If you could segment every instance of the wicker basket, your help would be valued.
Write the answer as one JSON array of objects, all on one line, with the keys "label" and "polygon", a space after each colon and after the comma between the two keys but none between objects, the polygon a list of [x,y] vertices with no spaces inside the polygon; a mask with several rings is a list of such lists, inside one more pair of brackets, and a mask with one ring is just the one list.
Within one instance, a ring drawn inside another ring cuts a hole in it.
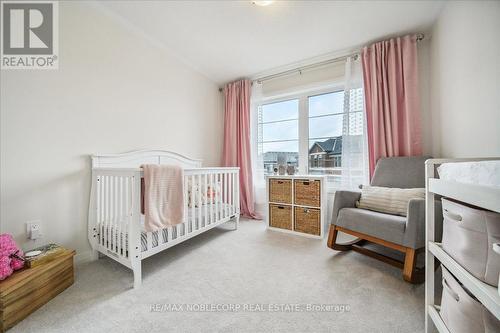
[{"label": "wicker basket", "polygon": [[295,207],[295,231],[309,234],[314,235],[320,235],[320,211],[319,209],[299,207]]},{"label": "wicker basket", "polygon": [[320,189],[320,180],[308,180],[295,180],[294,188],[295,198],[295,204],[316,207],[320,207],[321,200]]},{"label": "wicker basket", "polygon": [[289,179],[269,179],[269,202],[292,204],[292,181]]},{"label": "wicker basket", "polygon": [[284,229],[292,230],[292,206],[270,204],[269,207],[270,216],[269,217],[269,225],[272,227]]}]

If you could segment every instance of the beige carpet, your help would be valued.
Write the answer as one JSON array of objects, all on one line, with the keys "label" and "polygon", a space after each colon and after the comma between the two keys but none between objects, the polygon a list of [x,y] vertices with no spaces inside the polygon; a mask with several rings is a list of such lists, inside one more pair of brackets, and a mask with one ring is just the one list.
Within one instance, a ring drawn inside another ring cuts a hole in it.
[{"label": "beige carpet", "polygon": [[[132,271],[108,258],[77,266],[75,284],[13,328],[11,332],[251,332],[422,332],[424,327],[424,287],[411,285],[402,280],[400,270],[354,252],[340,253],[328,249],[325,242],[266,230],[263,222],[241,221],[239,230],[232,231],[233,224],[229,223],[143,261],[143,287],[138,290],[132,290]],[[210,311],[200,312],[200,304],[211,304]],[[344,311],[334,305],[348,305]],[[309,311],[311,304],[317,305],[314,311]],[[228,310],[232,305],[234,312],[216,310]],[[320,308],[322,304],[332,306]]]}]

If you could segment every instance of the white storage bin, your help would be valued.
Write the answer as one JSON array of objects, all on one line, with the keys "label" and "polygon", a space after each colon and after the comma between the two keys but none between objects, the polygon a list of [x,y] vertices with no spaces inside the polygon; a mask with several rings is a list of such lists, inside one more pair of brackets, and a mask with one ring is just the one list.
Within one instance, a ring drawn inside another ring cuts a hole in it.
[{"label": "white storage bin", "polygon": [[470,207],[446,199],[442,199],[443,217],[443,237],[442,241],[443,249],[456,261],[474,276],[484,282],[497,287],[499,282],[500,262],[500,254],[493,250],[493,243],[500,243],[500,214]]},{"label": "white storage bin", "polygon": [[[494,245],[493,243],[493,248],[494,252],[495,252],[500,255],[500,243],[495,243]],[[497,290],[498,290],[499,296],[500,294],[500,273],[499,276],[499,284],[498,284],[499,286]]]},{"label": "white storage bin", "polygon": [[496,319],[493,315],[462,286],[446,268],[442,267],[443,280],[442,282],[443,286],[440,315],[443,321],[451,333],[496,333],[500,332],[500,321]]}]

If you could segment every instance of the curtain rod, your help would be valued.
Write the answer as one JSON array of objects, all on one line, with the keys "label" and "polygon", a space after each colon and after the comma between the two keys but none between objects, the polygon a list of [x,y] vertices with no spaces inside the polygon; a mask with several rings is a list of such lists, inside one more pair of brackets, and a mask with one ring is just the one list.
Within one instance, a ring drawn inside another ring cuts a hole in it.
[{"label": "curtain rod", "polygon": [[[302,74],[302,71],[315,68],[324,66],[330,64],[346,60],[347,58],[352,57],[356,60],[359,56],[359,51],[343,56],[334,58],[319,62],[295,68],[281,72],[257,78],[251,81],[252,85],[255,82],[260,84],[265,81],[292,74],[297,73]],[[417,33],[416,38],[417,42],[423,40],[425,36],[423,33]],[[223,88],[219,88],[219,92],[223,92]]]},{"label": "curtain rod", "polygon": [[260,83],[276,78],[296,73],[302,74],[302,71],[319,67],[339,62],[344,61],[350,57],[353,57],[356,61],[359,55],[359,51],[351,54],[340,57],[338,57],[315,63],[295,68],[274,74],[269,75],[265,76],[252,80],[252,82]]}]

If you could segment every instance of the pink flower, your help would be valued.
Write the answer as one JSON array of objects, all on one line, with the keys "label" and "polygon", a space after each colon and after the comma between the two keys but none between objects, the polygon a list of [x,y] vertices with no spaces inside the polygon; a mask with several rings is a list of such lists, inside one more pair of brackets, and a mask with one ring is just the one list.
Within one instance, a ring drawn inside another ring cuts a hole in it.
[{"label": "pink flower", "polygon": [[10,234],[0,234],[0,280],[4,279],[12,274],[14,270],[18,270],[24,266],[24,261],[17,258],[14,255],[18,257],[23,258],[24,254],[22,250],[17,246],[13,238]]}]

